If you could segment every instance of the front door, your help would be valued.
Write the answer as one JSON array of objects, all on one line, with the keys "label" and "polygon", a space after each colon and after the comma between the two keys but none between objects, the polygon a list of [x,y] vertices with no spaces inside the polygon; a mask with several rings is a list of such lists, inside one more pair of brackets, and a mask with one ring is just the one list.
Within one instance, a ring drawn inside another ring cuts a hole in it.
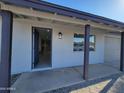
[{"label": "front door", "polygon": [[39,59],[39,52],[38,54],[39,50],[39,46],[38,48],[39,44],[39,33],[34,27],[33,30],[33,42],[34,40],[33,45],[33,53],[34,51],[33,55],[34,53],[33,57],[34,55],[33,61],[33,65],[32,63],[33,67],[38,63]]},{"label": "front door", "polygon": [[33,43],[33,58],[32,67],[35,68],[42,68],[51,67],[52,63],[51,65],[51,49],[52,51],[51,43],[52,39],[51,41],[52,37],[51,39],[52,35],[52,30],[47,28],[45,28],[33,27],[33,38],[32,36],[33,40],[32,39]]}]

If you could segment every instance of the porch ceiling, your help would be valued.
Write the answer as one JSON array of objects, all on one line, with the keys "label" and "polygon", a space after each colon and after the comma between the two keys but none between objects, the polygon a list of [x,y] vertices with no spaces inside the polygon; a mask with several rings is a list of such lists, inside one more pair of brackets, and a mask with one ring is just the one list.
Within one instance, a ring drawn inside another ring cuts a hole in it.
[{"label": "porch ceiling", "polygon": [[43,19],[50,20],[56,22],[61,22],[66,23],[73,24],[81,26],[84,25],[89,24],[94,27],[97,28],[105,29],[108,30],[113,31],[122,32],[124,31],[124,27],[118,25],[112,24],[108,24],[104,22],[101,21],[101,22],[96,21],[88,19],[83,19],[75,17],[71,17],[63,15],[62,15],[55,13],[44,12],[42,11],[43,12],[34,9],[32,8],[24,8],[17,6],[15,6],[7,4],[1,3],[1,9],[4,10],[8,10],[13,12],[14,14],[15,12],[16,17],[18,16],[20,18],[25,18],[23,19],[28,18],[32,18],[30,17],[35,18],[37,18],[39,20]]}]

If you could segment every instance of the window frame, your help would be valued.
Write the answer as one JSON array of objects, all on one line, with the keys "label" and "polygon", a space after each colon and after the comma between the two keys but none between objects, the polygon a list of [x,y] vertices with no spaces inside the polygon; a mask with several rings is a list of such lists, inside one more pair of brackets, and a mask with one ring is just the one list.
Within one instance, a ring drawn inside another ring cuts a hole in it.
[{"label": "window frame", "polygon": [[[85,35],[83,34],[78,33],[74,33],[73,38],[73,52],[80,52],[84,51],[84,41]],[[79,49],[75,50],[75,44],[74,46],[75,40],[74,41],[75,37],[76,34],[80,36],[80,39],[83,39],[80,41],[83,41],[82,49],[81,50]],[[91,33],[90,37],[93,36],[94,36],[94,43],[93,47],[95,48],[91,49],[90,46],[89,46],[90,51],[94,52],[96,49],[96,35],[92,34]],[[90,41],[89,44],[90,45]],[[82,36],[82,37],[81,38],[81,36]]]}]

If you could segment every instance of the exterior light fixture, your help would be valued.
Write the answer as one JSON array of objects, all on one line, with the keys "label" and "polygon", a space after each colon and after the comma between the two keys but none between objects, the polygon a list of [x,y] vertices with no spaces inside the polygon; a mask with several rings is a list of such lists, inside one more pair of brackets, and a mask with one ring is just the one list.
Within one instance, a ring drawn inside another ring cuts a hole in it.
[{"label": "exterior light fixture", "polygon": [[49,28],[48,30],[47,28],[47,32],[50,32]]},{"label": "exterior light fixture", "polygon": [[58,38],[61,39],[62,39],[62,35],[63,35],[60,31],[58,34]]}]

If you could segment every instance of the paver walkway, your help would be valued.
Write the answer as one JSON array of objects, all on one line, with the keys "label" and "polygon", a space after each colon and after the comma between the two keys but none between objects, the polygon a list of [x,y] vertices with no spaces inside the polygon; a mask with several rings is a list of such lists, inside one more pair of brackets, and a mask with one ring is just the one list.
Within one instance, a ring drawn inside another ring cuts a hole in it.
[{"label": "paver walkway", "polygon": [[111,80],[105,80],[107,81],[103,81],[99,83],[92,85],[91,85],[87,87],[76,90],[75,90],[70,93],[100,93],[104,88],[110,81]]}]

